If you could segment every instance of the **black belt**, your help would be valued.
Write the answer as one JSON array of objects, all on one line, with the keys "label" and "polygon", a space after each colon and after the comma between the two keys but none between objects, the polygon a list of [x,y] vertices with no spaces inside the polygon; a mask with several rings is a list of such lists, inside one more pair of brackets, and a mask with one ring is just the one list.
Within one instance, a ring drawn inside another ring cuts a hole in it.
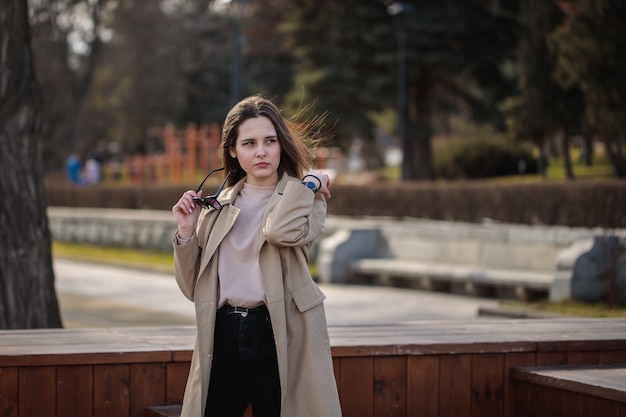
[{"label": "black belt", "polygon": [[264,305],[257,307],[253,308],[233,307],[229,305],[225,305],[218,310],[227,315],[235,314],[239,314],[243,317],[247,317],[249,314],[262,313],[267,313],[268,311],[266,306]]}]

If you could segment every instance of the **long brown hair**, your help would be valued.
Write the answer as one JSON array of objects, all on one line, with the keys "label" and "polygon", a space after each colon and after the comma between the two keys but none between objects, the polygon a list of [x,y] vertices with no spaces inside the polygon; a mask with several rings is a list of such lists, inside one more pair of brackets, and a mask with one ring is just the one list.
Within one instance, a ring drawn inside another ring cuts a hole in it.
[{"label": "long brown hair", "polygon": [[279,108],[271,101],[259,95],[253,95],[242,100],[233,107],[226,116],[223,128],[220,149],[225,170],[224,174],[233,171],[228,181],[228,186],[233,185],[247,175],[236,158],[231,157],[229,150],[236,145],[239,127],[245,120],[252,118],[265,117],[269,119],[275,128],[281,148],[281,157],[278,172],[279,179],[284,173],[300,179],[304,173],[311,168],[314,157],[313,149],[321,138],[321,132],[322,119],[318,117],[299,123],[288,120],[283,117]]}]

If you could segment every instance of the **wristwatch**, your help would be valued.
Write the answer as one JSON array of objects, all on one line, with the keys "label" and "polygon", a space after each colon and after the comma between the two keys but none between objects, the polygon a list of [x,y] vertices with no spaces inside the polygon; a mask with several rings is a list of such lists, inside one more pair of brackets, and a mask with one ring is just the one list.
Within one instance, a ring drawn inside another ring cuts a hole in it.
[{"label": "wristwatch", "polygon": [[[321,188],[322,184],[322,183],[321,179],[317,176],[313,174],[306,174],[302,179],[302,184],[303,184],[308,188],[315,193]],[[311,178],[316,180],[318,182],[317,183],[307,180],[307,178]]]},{"label": "wristwatch", "polygon": [[317,192],[318,190],[318,186],[315,182],[311,181],[303,181],[302,183],[313,192]]}]

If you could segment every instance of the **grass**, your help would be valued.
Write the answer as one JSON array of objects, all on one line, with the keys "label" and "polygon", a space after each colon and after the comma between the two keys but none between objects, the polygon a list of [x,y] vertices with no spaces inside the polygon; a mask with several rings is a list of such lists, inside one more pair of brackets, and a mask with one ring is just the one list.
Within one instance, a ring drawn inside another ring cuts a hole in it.
[{"label": "grass", "polygon": [[104,263],[122,266],[158,270],[167,270],[172,271],[174,267],[173,253],[163,253],[134,250],[125,248],[107,247],[79,244],[63,243],[54,241],[52,247],[53,256],[63,258],[83,261]]},{"label": "grass", "polygon": [[557,302],[542,301],[538,302],[526,303],[518,301],[502,301],[502,306],[515,309],[522,309],[526,310],[530,309],[534,311],[565,315],[570,316],[596,318],[607,318],[626,317],[626,307],[609,307],[605,304],[601,303],[595,304],[586,303],[570,299]]},{"label": "grass", "polygon": [[[164,253],[143,251],[131,249],[78,244],[64,243],[54,241],[52,247],[53,256],[61,258],[90,262],[102,263],[128,267],[161,271],[173,271],[174,267],[173,252]],[[316,276],[316,269],[314,265],[308,265],[312,276]]]},{"label": "grass", "polygon": [[[606,179],[614,177],[613,168],[608,159],[603,152],[596,152],[593,165],[589,166],[585,165],[581,159],[579,149],[572,149],[571,154],[572,168],[575,179]],[[521,176],[513,175],[504,177],[490,178],[478,181],[484,181],[498,183],[510,184],[522,182],[565,181],[565,173],[564,162],[562,158],[551,158],[548,163],[545,177],[537,174]],[[400,166],[390,166],[382,168],[381,176],[386,179],[395,180],[400,179]]]}]

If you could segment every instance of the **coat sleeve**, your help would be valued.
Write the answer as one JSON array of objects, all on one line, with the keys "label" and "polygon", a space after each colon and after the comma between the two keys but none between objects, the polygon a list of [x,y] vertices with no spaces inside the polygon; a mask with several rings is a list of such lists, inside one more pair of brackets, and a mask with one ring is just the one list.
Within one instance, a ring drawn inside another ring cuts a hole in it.
[{"label": "coat sleeve", "polygon": [[318,193],[314,193],[297,181],[289,181],[284,190],[282,197],[268,216],[264,229],[265,239],[271,244],[278,247],[291,247],[309,245],[323,233],[327,206],[324,196]]},{"label": "coat sleeve", "polygon": [[195,232],[190,241],[184,244],[178,244],[176,236],[173,243],[174,265],[174,274],[178,285],[184,295],[193,302],[194,300],[195,284],[196,284],[201,255],[201,249],[198,244],[198,238]]}]

